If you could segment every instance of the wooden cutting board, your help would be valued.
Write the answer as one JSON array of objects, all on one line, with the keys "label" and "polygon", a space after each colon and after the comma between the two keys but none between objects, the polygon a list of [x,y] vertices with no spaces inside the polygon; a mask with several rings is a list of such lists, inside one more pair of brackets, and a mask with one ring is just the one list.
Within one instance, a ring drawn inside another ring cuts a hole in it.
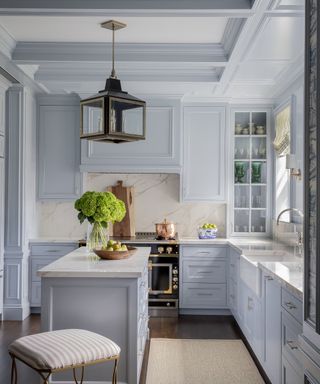
[{"label": "wooden cutting board", "polygon": [[116,197],[124,202],[126,206],[126,214],[124,219],[120,223],[116,222],[113,224],[110,235],[120,237],[130,237],[135,236],[134,208],[134,187],[123,187],[123,181],[119,180],[116,186],[111,186],[106,189],[113,193]]}]

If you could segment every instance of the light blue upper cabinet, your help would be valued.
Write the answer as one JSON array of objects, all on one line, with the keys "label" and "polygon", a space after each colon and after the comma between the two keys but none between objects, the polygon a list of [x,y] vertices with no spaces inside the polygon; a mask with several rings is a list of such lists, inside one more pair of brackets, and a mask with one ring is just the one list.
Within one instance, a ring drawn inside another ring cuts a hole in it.
[{"label": "light blue upper cabinet", "polygon": [[74,96],[44,96],[39,98],[38,103],[38,195],[39,199],[72,200],[78,197],[81,193],[81,178],[79,165],[80,161],[80,124],[79,117],[80,111],[79,98]]},{"label": "light blue upper cabinet", "polygon": [[221,202],[226,200],[226,118],[226,108],[221,106],[185,106],[183,114],[184,126],[183,132],[184,140],[184,144],[183,148],[184,154],[184,166],[182,178],[182,201],[208,201],[212,202],[217,201]]},{"label": "light blue upper cabinet", "polygon": [[123,143],[119,144],[82,140],[81,147],[81,171],[88,172],[103,172],[148,173],[152,172],[157,173],[180,173],[181,168],[180,133],[181,135],[180,122],[180,100],[173,99],[159,100],[146,100],[147,104],[146,113],[146,140],[128,143]]}]

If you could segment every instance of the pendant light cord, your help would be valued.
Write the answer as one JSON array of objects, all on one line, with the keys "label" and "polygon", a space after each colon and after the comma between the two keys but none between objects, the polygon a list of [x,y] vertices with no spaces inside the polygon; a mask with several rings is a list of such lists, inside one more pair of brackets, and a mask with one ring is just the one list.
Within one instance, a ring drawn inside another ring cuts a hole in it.
[{"label": "pendant light cord", "polygon": [[114,60],[115,54],[115,27],[113,24],[112,29],[112,66],[111,77],[113,78],[117,78],[115,71],[115,58]]}]

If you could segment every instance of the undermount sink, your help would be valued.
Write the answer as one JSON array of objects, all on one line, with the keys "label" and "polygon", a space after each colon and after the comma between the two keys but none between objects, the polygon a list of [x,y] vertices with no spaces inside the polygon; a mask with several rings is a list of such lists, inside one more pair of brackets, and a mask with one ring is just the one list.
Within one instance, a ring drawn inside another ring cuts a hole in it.
[{"label": "undermount sink", "polygon": [[248,251],[245,251],[240,259],[240,277],[244,282],[257,296],[261,296],[262,282],[262,273],[258,265],[259,262],[281,262],[284,266],[286,262],[290,263],[294,262],[298,267],[299,263],[301,266],[301,260],[293,254],[283,250],[252,250]]}]

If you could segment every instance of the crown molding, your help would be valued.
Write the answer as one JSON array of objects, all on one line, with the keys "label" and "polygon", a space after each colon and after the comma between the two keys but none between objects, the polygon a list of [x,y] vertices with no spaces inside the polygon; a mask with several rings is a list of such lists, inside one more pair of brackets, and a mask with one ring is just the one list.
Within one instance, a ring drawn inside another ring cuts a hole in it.
[{"label": "crown molding", "polygon": [[23,72],[20,68],[16,65],[4,54],[0,51],[0,69],[1,69],[0,73],[11,83],[15,84],[19,84],[28,88],[35,94],[44,92],[47,93],[48,91],[47,89],[37,83]]},{"label": "crown molding", "polygon": [[1,52],[8,57],[11,58],[12,53],[16,45],[16,41],[15,40],[12,36],[4,27],[0,25],[0,52]]},{"label": "crown molding", "polygon": [[[160,43],[156,44],[124,43],[117,43],[116,48],[116,61],[120,62],[124,61],[129,62],[141,61],[148,62],[214,62],[226,64],[227,60],[226,52],[221,44],[166,44]],[[20,64],[38,64],[41,62],[100,62],[111,61],[112,43],[80,43],[58,42],[18,42],[12,55],[13,61]]]}]

